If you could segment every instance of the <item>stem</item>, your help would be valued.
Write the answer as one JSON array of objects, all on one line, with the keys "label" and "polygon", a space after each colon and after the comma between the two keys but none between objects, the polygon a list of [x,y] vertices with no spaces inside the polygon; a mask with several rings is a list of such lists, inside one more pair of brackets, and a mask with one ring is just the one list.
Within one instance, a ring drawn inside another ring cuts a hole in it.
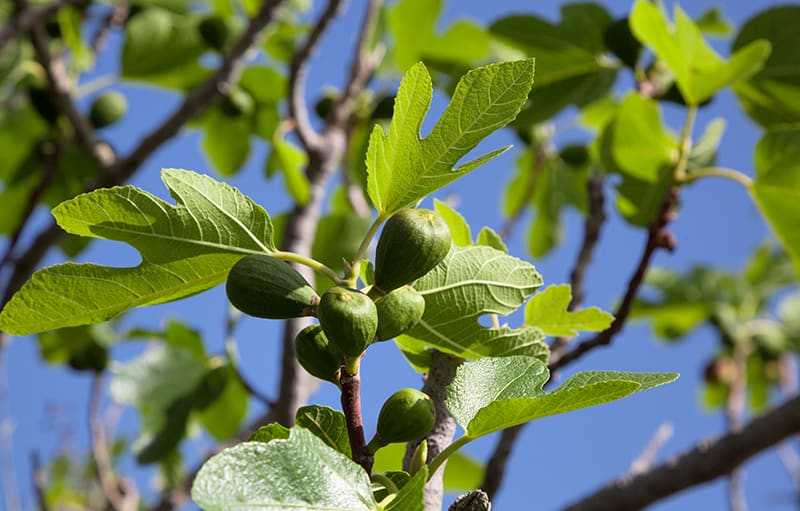
[{"label": "stem", "polygon": [[446,461],[448,457],[455,453],[459,449],[474,439],[465,435],[450,444],[440,453],[439,453],[429,465],[428,480],[430,480],[441,465]]},{"label": "stem", "polygon": [[683,124],[681,134],[679,150],[679,157],[674,169],[674,178],[676,182],[681,183],[686,177],[686,169],[688,162],[688,158],[692,148],[692,141],[691,136],[695,121],[697,112],[697,106],[692,106],[687,109],[686,117]]},{"label": "stem", "polygon": [[371,475],[372,482],[378,483],[384,486],[389,494],[396,494],[399,490],[390,478],[381,473],[376,473]]},{"label": "stem", "polygon": [[[341,388],[341,404],[344,411],[353,460],[364,468],[367,474],[371,474],[374,461],[374,457],[367,447],[364,434],[360,395],[359,357],[348,357],[340,380]],[[352,368],[356,371],[351,372]]]},{"label": "stem", "polygon": [[270,255],[278,259],[295,262],[301,264],[310,268],[317,272],[324,274],[333,280],[335,283],[340,284],[345,283],[334,270],[322,263],[312,258],[288,251],[275,251]]},{"label": "stem", "polygon": [[721,177],[733,180],[746,188],[751,188],[753,184],[753,180],[748,176],[743,173],[736,170],[720,167],[708,167],[694,170],[683,176],[681,183],[690,183],[698,179],[706,177]]},{"label": "stem", "polygon": [[367,252],[370,244],[380,226],[386,218],[386,213],[379,213],[367,232],[364,237],[354,257],[353,263],[349,272],[345,280],[351,287],[355,287],[356,281],[360,272],[361,263]]}]

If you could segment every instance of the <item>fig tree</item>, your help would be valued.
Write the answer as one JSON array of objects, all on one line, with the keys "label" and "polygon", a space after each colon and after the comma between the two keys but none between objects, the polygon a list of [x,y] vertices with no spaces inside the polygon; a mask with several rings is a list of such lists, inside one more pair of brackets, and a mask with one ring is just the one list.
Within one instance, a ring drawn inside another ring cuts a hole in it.
[{"label": "fig tree", "polygon": [[378,319],[376,307],[372,300],[366,295],[357,290],[336,286],[326,291],[322,296],[317,309],[317,313],[322,329],[329,340],[345,355],[355,357],[363,353],[373,340],[378,326]]},{"label": "fig tree", "polygon": [[412,282],[426,274],[442,261],[449,251],[452,240],[450,230],[443,218],[436,212],[424,209],[407,208],[399,211],[389,218],[383,228],[376,248],[375,265],[375,279],[374,286],[385,293]]},{"label": "fig tree", "polygon": [[226,285],[227,296],[232,304],[242,312],[251,316],[270,319],[286,319],[313,315],[315,305],[320,300],[315,291],[299,273],[286,262],[266,255],[249,255],[239,260],[230,270]]},{"label": "fig tree", "polygon": [[393,338],[411,329],[421,318],[425,309],[425,301],[423,296],[410,286],[402,286],[375,300],[378,317],[378,328],[376,334],[377,340],[385,340]]}]

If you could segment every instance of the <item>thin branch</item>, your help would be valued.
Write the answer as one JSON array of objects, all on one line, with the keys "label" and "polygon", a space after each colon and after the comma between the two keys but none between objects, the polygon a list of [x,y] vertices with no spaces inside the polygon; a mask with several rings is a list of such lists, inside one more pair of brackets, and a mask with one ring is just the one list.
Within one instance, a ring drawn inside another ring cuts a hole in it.
[{"label": "thin branch", "polygon": [[98,29],[95,33],[92,39],[91,48],[94,53],[98,53],[107,39],[111,31],[114,27],[121,26],[128,16],[130,4],[129,0],[118,0],[116,4],[112,7],[110,12],[105,16]]},{"label": "thin branch", "polygon": [[800,431],[800,395],[774,409],[754,419],[737,432],[731,432],[723,436],[702,443],[696,447],[640,475],[618,479],[592,494],[585,497],[566,507],[563,511],[635,511],[683,490],[708,482],[725,475],[751,457],[793,435]]},{"label": "thin branch", "polygon": [[0,51],[4,48],[6,44],[21,34],[28,31],[35,25],[49,18],[65,7],[73,5],[79,5],[86,2],[86,0],[58,0],[38,8],[26,8],[16,15],[11,17],[6,24],[0,30]]},{"label": "thin branch", "polygon": [[36,452],[31,453],[31,463],[32,475],[34,494],[36,498],[37,508],[40,511],[49,511],[46,498],[46,479],[45,472],[42,466],[39,454]]},{"label": "thin branch", "polygon": [[296,51],[291,60],[289,70],[288,88],[289,100],[289,114],[294,121],[296,133],[300,142],[309,153],[322,150],[323,138],[312,126],[305,97],[305,80],[310,59],[315,51],[320,40],[332,21],[340,12],[342,5],[342,0],[329,0],[325,9],[317,19],[303,45]]},{"label": "thin branch", "polygon": [[119,478],[114,473],[111,457],[108,448],[108,441],[106,435],[105,425],[102,418],[101,405],[103,393],[103,378],[101,373],[95,373],[92,379],[87,417],[90,428],[91,442],[91,452],[95,467],[95,474],[99,485],[104,496],[111,507],[117,511],[137,511],[139,502],[138,493],[130,483]]},{"label": "thin branch", "polygon": [[[746,404],[746,387],[747,383],[746,366],[746,360],[747,356],[745,343],[740,342],[736,345],[733,358],[734,368],[734,378],[731,383],[725,409],[726,424],[729,431],[734,432],[740,430],[742,423],[742,417]],[[747,511],[747,507],[743,484],[743,472],[741,468],[735,468],[728,474],[728,495],[729,507],[731,511]]]},{"label": "thin branch", "polygon": [[343,370],[340,381],[341,387],[341,404],[346,420],[348,434],[352,451],[352,460],[363,467],[367,474],[371,474],[374,461],[373,455],[367,447],[365,438],[361,408],[360,376],[357,363],[354,374],[350,374],[347,370]]},{"label": "thin branch", "polygon": [[598,347],[610,344],[614,337],[621,331],[627,320],[635,299],[653,255],[657,249],[662,248],[672,251],[675,245],[674,238],[665,228],[673,216],[673,209],[678,199],[678,189],[673,187],[667,193],[662,203],[661,208],[656,218],[650,225],[644,250],[633,274],[630,279],[624,296],[616,311],[614,320],[609,328],[589,339],[582,342],[575,348],[558,358],[551,358],[548,366],[551,373],[578,359],[590,351]]},{"label": "thin branch", "polygon": [[633,476],[641,474],[645,472],[651,467],[654,460],[659,451],[668,440],[672,437],[674,430],[673,426],[669,423],[665,422],[660,425],[652,437],[639,455],[631,464],[628,472],[628,476]]}]

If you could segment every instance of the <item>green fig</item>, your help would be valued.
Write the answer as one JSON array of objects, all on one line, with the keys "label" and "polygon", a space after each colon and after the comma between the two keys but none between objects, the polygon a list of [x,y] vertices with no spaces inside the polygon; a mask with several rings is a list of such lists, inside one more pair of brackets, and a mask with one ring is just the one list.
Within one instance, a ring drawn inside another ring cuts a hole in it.
[{"label": "green fig", "polygon": [[326,291],[322,296],[318,305],[317,312],[322,329],[329,340],[345,355],[355,357],[363,353],[373,340],[378,326],[378,320],[376,307],[371,298],[357,290],[336,286]]},{"label": "green fig", "polygon": [[255,102],[252,96],[246,91],[238,88],[233,90],[226,96],[222,100],[220,106],[222,111],[226,116],[234,118],[251,115],[255,108]]},{"label": "green fig", "polygon": [[338,382],[342,360],[340,350],[329,341],[319,324],[308,326],[299,332],[295,339],[295,351],[299,363],[308,373],[318,378],[335,383]]},{"label": "green fig", "polygon": [[211,15],[201,20],[198,26],[198,31],[202,39],[209,47],[218,51],[222,51],[229,43],[232,35],[230,27],[224,17],[216,15]]},{"label": "green fig", "polygon": [[393,338],[411,329],[421,318],[425,309],[425,301],[423,296],[410,286],[402,286],[375,300],[378,317],[378,328],[376,334],[377,340],[385,340]]},{"label": "green fig", "polygon": [[106,92],[97,97],[94,101],[90,109],[89,118],[91,124],[96,128],[102,128],[115,123],[124,116],[127,110],[127,102],[125,98],[122,94],[115,92]]},{"label": "green fig", "polygon": [[380,235],[376,250],[375,265],[375,279],[374,286],[385,293],[412,282],[426,274],[442,261],[450,249],[452,238],[449,228],[443,218],[436,212],[424,209],[407,208],[399,211],[387,220]]},{"label": "green fig", "polygon": [[230,270],[226,285],[227,296],[232,304],[242,312],[251,316],[270,319],[286,319],[313,315],[315,305],[320,300],[315,291],[302,276],[286,262],[266,255],[249,255],[239,260]]},{"label": "green fig", "polygon": [[58,118],[59,112],[56,106],[53,102],[49,92],[45,86],[31,85],[27,91],[30,103],[41,118],[50,124],[54,124]]},{"label": "green fig", "polygon": [[376,438],[370,442],[382,445],[391,443],[415,441],[427,435],[433,427],[435,422],[435,407],[431,398],[426,394],[416,389],[410,388],[404,388],[391,395],[382,406],[378,417]]}]

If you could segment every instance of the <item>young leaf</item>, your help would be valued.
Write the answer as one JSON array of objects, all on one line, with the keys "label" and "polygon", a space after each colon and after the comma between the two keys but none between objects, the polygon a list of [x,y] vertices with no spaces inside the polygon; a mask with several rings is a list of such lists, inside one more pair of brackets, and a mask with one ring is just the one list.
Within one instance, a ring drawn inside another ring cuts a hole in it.
[{"label": "young leaf", "polygon": [[720,57],[704,39],[700,30],[679,6],[675,6],[675,28],[670,27],[668,20],[659,8],[646,0],[636,0],[630,16],[631,29],[637,38],[652,49],[659,59],[663,60],[674,74],[677,85],[688,105],[698,105],[715,94],[719,90],[728,85],[751,76],[760,70],[770,53],[770,44],[764,40],[754,41],[735,52],[727,62]]},{"label": "young leaf", "polygon": [[206,511],[221,511],[231,509],[258,509],[264,511],[281,511],[287,509],[310,511],[377,511],[378,507],[373,498],[367,473],[359,466],[342,454],[329,447],[306,428],[291,428],[289,439],[276,439],[269,442],[245,442],[216,455],[203,465],[194,481],[191,494],[195,503]]},{"label": "young leaf", "polygon": [[190,171],[170,169],[162,171],[162,179],[176,201],[174,206],[131,185],[98,190],[78,196],[56,207],[53,213],[62,228],[73,234],[127,242],[139,251],[143,261],[135,268],[116,268],[90,264],[67,263],[39,270],[0,312],[0,328],[10,333],[21,335],[70,326],[101,322],[134,307],[167,302],[193,295],[223,282],[231,266],[244,254],[268,253],[274,250],[272,222],[265,210],[233,187]]},{"label": "young leaf", "polygon": [[457,246],[467,246],[472,244],[472,237],[470,227],[462,215],[448,204],[437,199],[434,199],[434,209],[446,222],[451,232],[453,243]]},{"label": "young leaf", "polygon": [[396,98],[394,113],[388,135],[377,124],[372,133],[367,154],[368,182],[368,193],[379,213],[386,216],[418,200],[506,151],[508,147],[493,151],[454,168],[458,161],[484,138],[513,120],[526,99],[533,82],[534,63],[532,59],[520,61],[499,63],[471,70],[459,82],[449,105],[427,138],[420,139],[420,128],[432,98],[431,77],[423,64],[414,65],[403,78]]},{"label": "young leaf", "polygon": [[751,192],[757,205],[792,259],[798,276],[800,275],[800,210],[797,206],[800,199],[800,128],[788,128],[768,132],[757,145],[755,157],[756,178],[751,188]]},{"label": "young leaf", "polygon": [[328,407],[317,405],[303,406],[296,412],[296,424],[307,429],[325,442],[328,446],[349,457],[351,456],[351,449],[344,414],[341,412]]},{"label": "young leaf", "polygon": [[464,428],[466,437],[472,439],[503,429],[548,416],[572,411],[608,402],[673,381],[679,375],[671,373],[583,372],[570,377],[555,391],[545,393],[541,388],[549,378],[549,373],[544,362],[536,358],[520,356],[497,358],[485,358],[460,366],[453,381],[447,390],[448,395],[445,404],[457,423]]},{"label": "young leaf", "polygon": [[476,242],[477,245],[483,245],[491,247],[506,253],[508,253],[508,249],[502,238],[491,228],[487,226],[484,226],[479,233]]},{"label": "young leaf", "polygon": [[278,423],[271,423],[261,427],[249,437],[248,441],[253,442],[262,442],[266,443],[276,439],[288,439],[290,435],[290,429]]},{"label": "young leaf", "polygon": [[527,305],[525,309],[525,325],[537,327],[546,335],[571,337],[578,335],[578,331],[601,331],[606,329],[614,319],[612,315],[595,307],[573,312],[568,311],[567,308],[572,298],[571,289],[568,284],[548,286],[543,292],[535,295]]},{"label": "young leaf", "polygon": [[[444,351],[468,358],[522,354],[539,357],[546,360],[548,353],[541,331],[537,328],[526,327],[514,329],[508,327],[486,328],[480,325],[477,318],[490,314],[506,315],[517,309],[542,282],[541,277],[532,265],[492,248],[484,246],[453,247],[443,261],[429,273],[415,282],[414,287],[425,297],[426,307],[422,318],[407,336],[426,343]],[[406,336],[401,336],[401,344]]]}]

